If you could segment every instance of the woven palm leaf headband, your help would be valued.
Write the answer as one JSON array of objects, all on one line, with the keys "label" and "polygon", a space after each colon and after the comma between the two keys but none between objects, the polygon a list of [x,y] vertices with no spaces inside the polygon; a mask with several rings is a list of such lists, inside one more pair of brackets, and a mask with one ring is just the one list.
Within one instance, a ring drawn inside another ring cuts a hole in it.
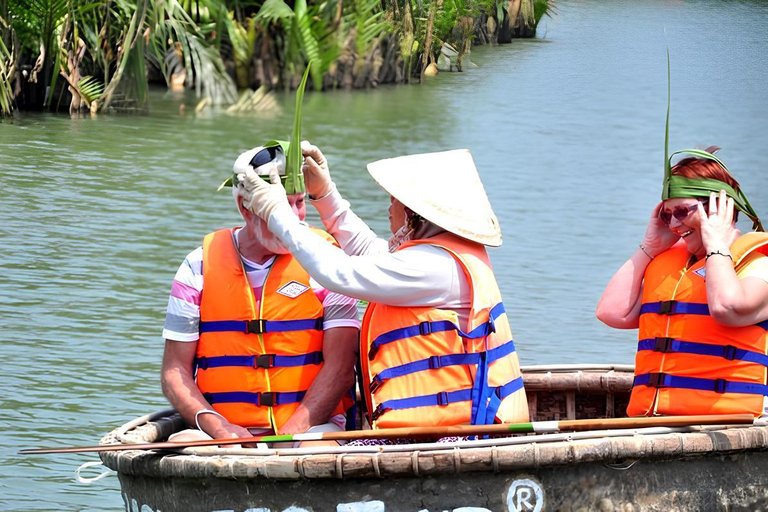
[{"label": "woven palm leaf headband", "polygon": [[[308,64],[300,84],[297,90],[295,111],[293,127],[289,141],[271,140],[264,144],[262,148],[278,148],[285,156],[285,174],[281,176],[281,181],[287,194],[302,193],[306,191],[304,177],[302,172],[303,158],[301,150],[301,107],[310,68]],[[219,186],[218,190],[229,187],[238,182],[237,173],[228,178]],[[264,180],[269,181],[269,176],[265,175]]]},{"label": "woven palm leaf headband", "polygon": [[664,164],[665,173],[662,194],[662,200],[673,198],[681,198],[704,197],[713,192],[718,194],[721,190],[725,190],[727,196],[733,199],[735,207],[746,214],[753,222],[753,231],[765,231],[756,212],[750,204],[742,190],[736,192],[731,186],[721,181],[709,178],[690,178],[671,174],[672,165],[671,161],[674,156],[680,154],[687,154],[695,157],[714,161],[730,174],[725,164],[716,155],[700,149],[686,149],[674,152],[669,156],[669,127],[671,96],[671,71],[669,51],[667,48],[668,80],[668,100],[666,118]]}]

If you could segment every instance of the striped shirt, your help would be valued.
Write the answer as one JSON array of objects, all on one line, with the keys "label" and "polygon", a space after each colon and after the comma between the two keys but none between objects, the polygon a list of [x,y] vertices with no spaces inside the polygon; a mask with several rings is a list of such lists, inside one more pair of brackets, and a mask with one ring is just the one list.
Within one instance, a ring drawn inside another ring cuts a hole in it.
[{"label": "striped shirt", "polygon": [[[199,341],[200,303],[203,287],[202,259],[203,255],[202,247],[198,247],[188,255],[179,268],[172,283],[163,332],[164,339],[185,342]],[[317,298],[322,302],[324,309],[324,329],[339,327],[351,327],[360,328],[356,300],[337,293],[331,292],[320,286],[315,280],[310,278],[310,285]],[[243,262],[248,280],[258,302],[270,268],[277,257],[272,257],[261,265],[243,258]]]}]

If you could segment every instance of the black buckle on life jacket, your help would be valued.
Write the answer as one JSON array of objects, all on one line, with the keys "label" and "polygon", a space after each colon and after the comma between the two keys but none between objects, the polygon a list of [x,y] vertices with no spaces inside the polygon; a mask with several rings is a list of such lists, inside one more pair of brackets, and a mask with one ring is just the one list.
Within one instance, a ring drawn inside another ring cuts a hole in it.
[{"label": "black buckle on life jacket", "polygon": [[212,395],[209,393],[202,393],[203,398],[210,404],[213,404],[212,399]]},{"label": "black buckle on life jacket", "polygon": [[373,344],[372,344],[370,348],[368,353],[368,357],[369,361],[372,361],[375,357],[378,352],[379,348],[380,348],[379,345]]},{"label": "black buckle on life jacket", "polygon": [[672,347],[672,343],[674,340],[674,338],[666,337],[656,337],[655,339],[653,351],[666,353],[671,352]]},{"label": "black buckle on life jacket", "polygon": [[723,379],[715,379],[714,382],[714,392],[719,393],[726,393],[727,381]]},{"label": "black buckle on life jacket", "polygon": [[275,354],[265,354],[259,355],[254,359],[254,367],[259,368],[268,369],[274,367]]},{"label": "black buckle on life jacket", "polygon": [[375,409],[371,415],[371,420],[374,422],[385,413],[391,410],[390,408],[386,408],[382,407],[382,404],[379,404]]},{"label": "black buckle on life jacket", "polygon": [[728,346],[723,347],[723,356],[721,356],[727,360],[732,360],[736,359],[738,349],[734,346],[730,345],[726,345]]},{"label": "black buckle on life jacket", "polygon": [[676,305],[678,301],[674,300],[667,301],[663,301],[660,303],[659,312],[660,315],[671,315],[675,314]]},{"label": "black buckle on life jacket", "polygon": [[315,330],[323,331],[324,325],[324,317],[320,317],[316,319],[315,324]]},{"label": "black buckle on life jacket", "polygon": [[378,375],[374,376],[369,385],[369,389],[370,393],[374,393],[380,386],[383,382],[379,375],[377,374]]},{"label": "black buckle on life jacket", "polygon": [[647,386],[657,388],[666,387],[665,378],[668,375],[664,373],[650,373],[649,376],[649,381]]},{"label": "black buckle on life jacket", "polygon": [[276,401],[276,393],[270,392],[265,393],[259,393],[258,398],[258,406],[264,406],[271,407],[275,405]]},{"label": "black buckle on life jacket", "polygon": [[432,333],[432,327],[430,323],[431,322],[426,321],[425,322],[421,322],[419,325],[419,331],[420,335],[428,335]]},{"label": "black buckle on life jacket", "polygon": [[428,360],[428,368],[431,369],[437,369],[442,367],[441,363],[441,359],[440,356],[434,355],[436,356],[430,356]]},{"label": "black buckle on life jacket", "polygon": [[442,392],[441,392],[436,395],[437,399],[437,405],[442,406],[448,405],[450,403],[448,397],[448,393],[444,391]]},{"label": "black buckle on life jacket", "polygon": [[203,370],[207,370],[208,368],[208,360],[206,357],[202,357],[195,360],[195,364],[198,370],[202,369]]},{"label": "black buckle on life jacket", "polygon": [[263,334],[266,330],[266,320],[262,319],[255,319],[253,320],[246,321],[246,326],[245,334]]}]

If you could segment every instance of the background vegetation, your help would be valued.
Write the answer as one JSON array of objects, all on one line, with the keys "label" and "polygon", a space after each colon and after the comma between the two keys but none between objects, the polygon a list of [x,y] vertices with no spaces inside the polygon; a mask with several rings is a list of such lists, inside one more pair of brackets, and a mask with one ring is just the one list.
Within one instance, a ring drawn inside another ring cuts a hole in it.
[{"label": "background vegetation", "polygon": [[446,43],[456,49],[456,69],[461,70],[461,57],[468,52],[472,41],[481,44],[508,42],[513,37],[533,37],[540,18],[552,12],[551,0],[294,0],[47,0],[0,0],[0,111],[4,116],[20,110],[68,111],[72,115],[109,110],[146,111],[148,83],[157,81],[173,88],[194,88],[201,101],[246,109],[263,100],[267,89],[295,88],[307,63],[311,63],[311,85],[316,89],[375,87],[378,83],[406,83],[423,76]]}]

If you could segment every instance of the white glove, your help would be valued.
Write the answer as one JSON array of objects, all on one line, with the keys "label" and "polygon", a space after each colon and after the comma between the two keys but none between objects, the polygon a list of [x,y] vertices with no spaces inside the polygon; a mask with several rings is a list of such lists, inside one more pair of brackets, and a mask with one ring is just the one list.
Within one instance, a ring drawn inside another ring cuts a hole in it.
[{"label": "white glove", "polygon": [[307,193],[314,199],[319,199],[328,195],[335,187],[330,175],[327,162],[321,151],[315,146],[305,140],[301,142],[301,147],[302,153],[305,159],[302,169],[304,176]]},{"label": "white glove", "polygon": [[279,207],[284,205],[290,209],[285,190],[281,184],[276,168],[270,174],[271,184],[266,182],[263,178],[256,174],[251,167],[245,169],[243,178],[241,184],[244,189],[242,196],[242,202],[243,206],[265,221],[268,221],[271,214]]}]

